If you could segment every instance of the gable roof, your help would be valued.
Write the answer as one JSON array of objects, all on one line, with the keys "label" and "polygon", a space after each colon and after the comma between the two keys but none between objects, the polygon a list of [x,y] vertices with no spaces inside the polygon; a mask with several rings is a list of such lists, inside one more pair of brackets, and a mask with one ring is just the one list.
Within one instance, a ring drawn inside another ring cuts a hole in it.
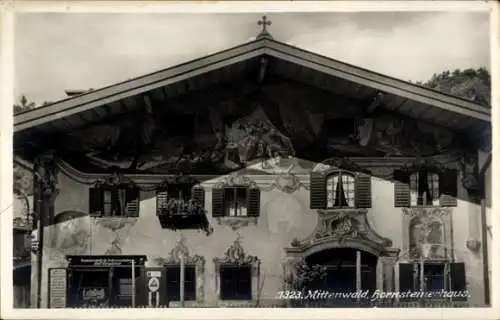
[{"label": "gable roof", "polygon": [[260,64],[260,58],[266,57],[271,72],[334,92],[352,91],[352,93],[376,96],[380,92],[384,94],[380,102],[388,109],[459,131],[481,131],[491,123],[491,110],[487,108],[458,97],[439,92],[351,65],[267,38],[262,38],[254,41],[153,73],[66,99],[16,115],[14,119],[14,134],[24,133],[28,136],[34,132],[49,132],[65,130],[133,109],[138,105],[133,97],[145,93],[160,94],[170,98],[197,89],[215,84],[223,80],[227,81],[250,68]]}]

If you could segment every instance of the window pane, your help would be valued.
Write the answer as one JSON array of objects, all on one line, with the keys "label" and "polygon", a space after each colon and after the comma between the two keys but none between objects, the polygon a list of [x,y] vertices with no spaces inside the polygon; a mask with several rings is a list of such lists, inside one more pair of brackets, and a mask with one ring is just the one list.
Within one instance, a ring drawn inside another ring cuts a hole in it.
[{"label": "window pane", "polygon": [[251,300],[251,271],[249,266],[238,267],[234,267],[223,267],[220,269],[221,289],[221,299],[226,300]]},{"label": "window pane", "polygon": [[166,269],[166,274],[167,284],[166,288],[167,300],[172,301],[179,301],[180,299],[180,267],[178,266],[168,266]]},{"label": "window pane", "polygon": [[104,215],[108,216],[111,215],[112,209],[112,192],[109,190],[104,190],[104,201],[103,205]]},{"label": "window pane", "polygon": [[418,191],[419,177],[418,172],[414,173],[410,176],[410,202],[412,206],[416,206],[418,201]]},{"label": "window pane", "polygon": [[335,201],[335,195],[336,187],[338,180],[338,176],[336,175],[331,175],[327,177],[327,207],[330,207],[328,208],[334,207]]},{"label": "window pane", "polygon": [[343,175],[342,177],[345,196],[347,202],[347,206],[352,207],[354,207],[355,201],[354,203],[355,197],[355,181],[353,176],[349,175]]},{"label": "window pane", "polygon": [[239,216],[247,216],[247,199],[246,188],[237,188],[236,191],[236,210],[237,208],[236,215]]},{"label": "window pane", "polygon": [[428,176],[428,182],[429,188],[431,195],[432,201],[432,205],[439,205],[439,175],[435,173],[429,173]]},{"label": "window pane", "polygon": [[225,195],[224,199],[225,203],[225,207],[226,215],[229,216],[235,216],[236,212],[235,201],[235,194],[234,189],[230,188],[226,188],[225,191]]}]

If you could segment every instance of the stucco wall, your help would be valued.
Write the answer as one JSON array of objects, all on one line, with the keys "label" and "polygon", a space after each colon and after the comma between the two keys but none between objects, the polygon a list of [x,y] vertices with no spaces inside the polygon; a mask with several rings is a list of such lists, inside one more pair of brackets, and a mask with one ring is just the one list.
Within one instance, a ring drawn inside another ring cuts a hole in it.
[{"label": "stucco wall", "polygon": [[[284,248],[289,246],[294,238],[303,239],[312,233],[317,221],[317,213],[309,208],[309,191],[302,187],[290,194],[276,189],[261,193],[261,209],[257,224],[243,227],[235,231],[226,225],[219,225],[211,215],[211,193],[208,187],[205,196],[205,205],[210,223],[215,230],[209,237],[202,232],[194,230],[174,231],[162,229],[156,215],[156,201],[153,193],[142,193],[140,207],[140,216],[135,223],[116,231],[112,231],[100,225],[92,218],[85,214],[88,210],[88,186],[74,181],[60,172],[58,178],[59,195],[56,200],[55,209],[56,215],[70,211],[82,214],[73,214],[76,218],[48,227],[45,233],[42,286],[42,306],[46,307],[48,299],[48,268],[66,266],[65,255],[72,254],[98,255],[103,254],[112,247],[113,239],[117,241],[122,254],[148,255],[146,266],[152,266],[155,258],[166,257],[179,241],[181,234],[185,236],[190,255],[200,255],[205,257],[206,262],[205,266],[204,293],[206,305],[217,305],[216,296],[215,269],[213,258],[223,256],[225,251],[239,235],[246,253],[257,257],[261,260],[260,277],[262,287],[261,300],[273,299],[278,291],[282,289],[282,260],[285,256]],[[478,231],[470,228],[470,221],[479,217],[480,207],[459,199],[458,206],[452,212],[454,257],[456,262],[466,262],[467,279],[471,295],[470,304],[480,305],[484,302],[481,255],[470,252],[466,246],[466,241]],[[391,181],[372,177],[372,206],[367,215],[369,223],[375,232],[392,240],[394,248],[401,248],[403,244],[404,229],[403,214],[401,208],[394,208],[394,187]],[[459,196],[465,192],[459,182]],[[301,181],[307,186],[309,181]]]}]

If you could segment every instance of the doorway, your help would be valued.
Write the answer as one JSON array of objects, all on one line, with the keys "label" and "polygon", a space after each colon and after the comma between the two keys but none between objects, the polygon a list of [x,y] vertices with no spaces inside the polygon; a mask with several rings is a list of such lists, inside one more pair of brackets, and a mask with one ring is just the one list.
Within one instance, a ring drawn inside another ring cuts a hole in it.
[{"label": "doorway", "polygon": [[314,302],[324,307],[337,307],[359,306],[369,302],[368,299],[358,298],[352,294],[361,291],[363,292],[368,291],[367,297],[370,297],[377,287],[377,262],[378,258],[374,255],[365,251],[348,248],[337,248],[324,250],[313,254],[306,258],[308,266],[319,265],[326,267],[326,275],[321,279],[316,279],[313,283],[311,290],[323,290],[334,294],[336,296]]}]

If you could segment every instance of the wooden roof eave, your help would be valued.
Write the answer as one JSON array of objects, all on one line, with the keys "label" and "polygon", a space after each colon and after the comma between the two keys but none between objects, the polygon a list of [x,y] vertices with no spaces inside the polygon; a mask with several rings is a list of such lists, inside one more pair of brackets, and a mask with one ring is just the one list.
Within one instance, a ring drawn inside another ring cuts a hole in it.
[{"label": "wooden roof eave", "polygon": [[267,39],[261,39],[173,67],[144,76],[87,93],[73,98],[67,99],[17,115],[14,119],[14,133],[91,109],[101,107],[109,103],[123,99],[163,86],[171,84],[202,74],[262,55],[266,55],[326,74],[335,77],[373,88],[389,94],[393,94],[431,106],[483,121],[491,124],[491,110],[463,99],[429,89],[354,66],[273,40]]}]

